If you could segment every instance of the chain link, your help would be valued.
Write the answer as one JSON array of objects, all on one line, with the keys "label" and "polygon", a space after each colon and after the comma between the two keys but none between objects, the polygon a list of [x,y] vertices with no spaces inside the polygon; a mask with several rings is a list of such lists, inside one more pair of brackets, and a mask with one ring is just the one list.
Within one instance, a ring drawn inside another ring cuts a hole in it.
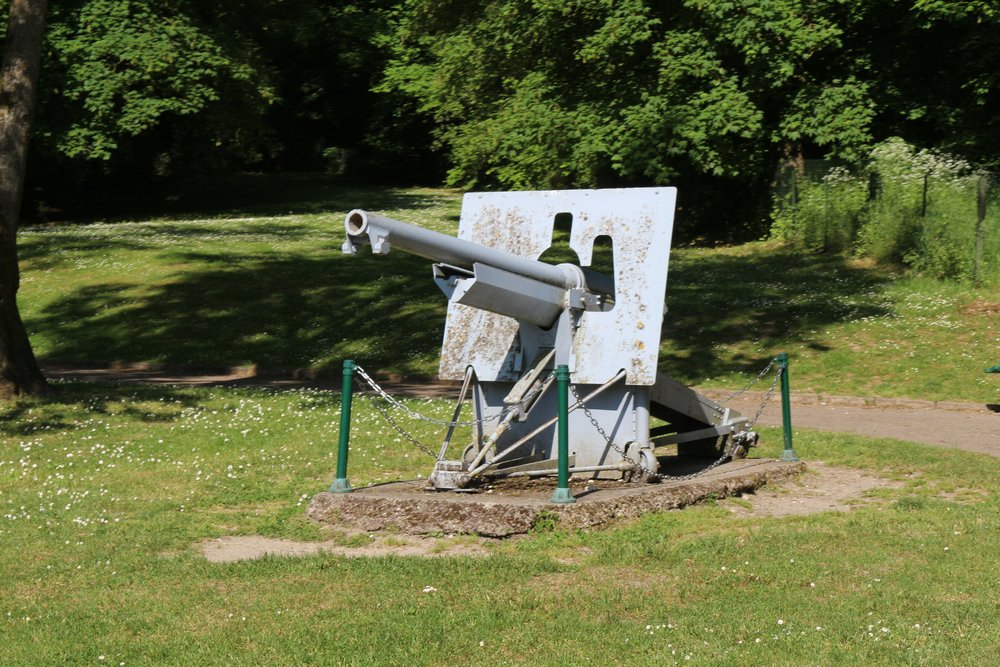
[{"label": "chain link", "polygon": [[[682,481],[695,478],[706,474],[721,465],[732,457],[738,445],[730,436],[730,446],[725,449],[719,458],[707,467],[695,473],[677,476],[667,475],[659,472],[658,476],[673,481]],[[772,382],[753,418],[747,424],[745,431],[750,431],[761,415],[774,394],[778,382],[783,371],[779,367],[773,378]],[[727,404],[744,393],[766,376],[775,365],[777,359],[772,359],[768,365],[749,383],[742,389],[725,398],[722,404]]]},{"label": "chain link", "polygon": [[411,444],[421,451],[436,459],[436,455],[429,447],[418,440],[411,434],[400,426],[393,418],[386,408],[378,402],[379,397],[374,397],[371,402],[372,406],[376,408],[395,430]]},{"label": "chain link", "polygon": [[732,449],[727,449],[718,459],[705,468],[697,472],[679,476],[669,475],[661,472],[656,474],[656,478],[667,479],[670,481],[682,481],[699,477],[706,474],[730,459],[732,455]]},{"label": "chain link", "polygon": [[570,385],[570,390],[579,405],[597,431],[611,448],[622,456],[624,460],[639,468],[639,463],[629,457],[623,449],[615,443],[613,439],[604,431],[599,422],[586,406],[583,402],[577,391],[575,386]]},{"label": "chain link", "polygon": [[[518,406],[511,406],[504,409],[496,415],[479,420],[463,421],[454,421],[438,419],[420,414],[394,398],[378,385],[362,367],[356,365],[355,370],[357,374],[376,394],[371,403],[394,429],[409,443],[421,451],[436,459],[437,455],[431,449],[402,427],[392,416],[386,407],[379,402],[379,398],[390,406],[400,410],[414,418],[420,420],[438,425],[451,426],[473,426],[496,420],[502,419],[516,410]],[[529,393],[529,397],[539,392],[542,387],[536,387]]]},{"label": "chain link", "polygon": [[[773,396],[779,381],[784,370],[780,366],[778,370],[774,375],[772,382],[763,399],[761,404],[753,417],[749,422],[746,430],[750,430],[758,420],[769,402]],[[768,368],[775,363],[772,361]]]},{"label": "chain link", "polygon": [[773,367],[776,362],[776,359],[772,359],[766,367],[753,379],[743,388],[724,398],[720,403],[727,404],[745,393],[767,375],[767,374]]},{"label": "chain link", "polygon": [[429,417],[413,410],[390,395],[372,379],[362,367],[356,365],[355,369],[357,373],[371,389],[389,404],[416,419],[443,426],[475,426],[501,419],[516,409],[516,406],[506,408],[495,415],[476,420],[462,421],[453,421]]}]

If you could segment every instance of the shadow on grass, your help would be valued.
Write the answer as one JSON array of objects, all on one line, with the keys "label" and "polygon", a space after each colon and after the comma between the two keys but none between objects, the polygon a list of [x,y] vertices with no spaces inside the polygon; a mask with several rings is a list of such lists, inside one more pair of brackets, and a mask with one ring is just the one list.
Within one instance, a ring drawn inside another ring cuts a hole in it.
[{"label": "shadow on grass", "polygon": [[[249,364],[278,369],[312,368],[335,375],[343,358],[353,358],[369,369],[415,374],[435,374],[447,302],[430,280],[429,261],[397,251],[386,257],[340,255],[230,258],[189,253],[186,260],[205,269],[182,269],[173,281],[156,286],[111,284],[81,287],[48,306],[28,324],[56,344],[44,352],[49,358],[78,361],[148,361],[172,365],[210,368]],[[835,323],[889,313],[881,288],[888,278],[876,272],[850,266],[843,257],[809,255],[764,248],[752,252],[690,251],[674,253],[668,288],[669,313],[665,323],[660,370],[689,383],[728,373],[752,374],[783,346],[795,343],[813,344],[813,331]]]},{"label": "shadow on grass", "polygon": [[110,221],[133,221],[146,218],[179,219],[244,216],[272,216],[346,211],[361,205],[373,210],[402,209],[417,210],[438,204],[433,196],[400,188],[351,183],[340,178],[320,173],[288,173],[284,174],[238,174],[191,180],[150,189],[130,195],[115,192],[114,198],[97,199],[90,201],[80,198],[76,208],[58,210],[59,217],[77,222]]},{"label": "shadow on grass", "polygon": [[[664,324],[664,343],[661,347],[660,370],[691,384],[727,373],[756,374],[783,346],[800,342],[820,350],[825,349],[814,340],[814,332],[831,324],[890,314],[882,292],[890,277],[881,272],[852,266],[840,255],[815,255],[779,249],[763,249],[752,254],[743,255],[724,251],[711,252],[700,250],[678,253],[672,258],[667,293],[668,312]],[[726,352],[719,346],[732,346]]]},{"label": "shadow on grass", "polygon": [[81,258],[98,257],[105,255],[111,248],[128,251],[141,251],[151,247],[137,238],[115,238],[111,244],[104,238],[97,237],[87,238],[71,232],[64,233],[48,232],[45,238],[35,235],[20,238],[18,242],[18,254],[24,271],[46,271],[60,268],[70,262],[77,261]]},{"label": "shadow on grass", "polygon": [[95,416],[112,416],[145,422],[169,422],[178,419],[186,408],[199,405],[201,399],[185,388],[162,386],[146,386],[105,383],[58,383],[53,385],[51,394],[42,398],[24,398],[0,405],[0,436],[19,436],[89,428],[89,420]]},{"label": "shadow on grass", "polygon": [[45,352],[50,358],[80,361],[149,361],[178,366],[209,367],[255,364],[268,368],[337,368],[343,358],[352,357],[369,368],[411,373],[426,372],[440,345],[446,301],[430,279],[427,261],[398,251],[389,258],[351,257],[331,253],[329,257],[269,257],[224,263],[217,255],[188,254],[186,260],[207,269],[182,271],[174,281],[156,286],[110,284],[82,287],[54,302],[28,323],[32,329],[42,331],[57,344]]}]

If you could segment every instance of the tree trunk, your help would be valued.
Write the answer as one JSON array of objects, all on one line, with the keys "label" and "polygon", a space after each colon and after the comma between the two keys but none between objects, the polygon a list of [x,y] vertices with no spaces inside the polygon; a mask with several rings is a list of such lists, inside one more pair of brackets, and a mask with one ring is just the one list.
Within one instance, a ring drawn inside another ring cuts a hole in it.
[{"label": "tree trunk", "polygon": [[9,398],[16,395],[37,395],[47,392],[48,385],[38,366],[17,307],[16,296],[19,286],[19,270],[16,237],[19,221],[29,137],[36,96],[40,58],[43,45],[47,0],[12,0],[10,10],[0,73],[0,398]]}]

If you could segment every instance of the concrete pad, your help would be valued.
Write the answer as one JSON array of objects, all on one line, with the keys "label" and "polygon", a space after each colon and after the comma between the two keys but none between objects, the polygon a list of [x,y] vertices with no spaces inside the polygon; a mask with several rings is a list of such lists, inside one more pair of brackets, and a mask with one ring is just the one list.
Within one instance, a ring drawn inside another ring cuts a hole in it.
[{"label": "concrete pad", "polygon": [[552,497],[556,484],[552,479],[509,479],[496,481],[490,489],[477,493],[440,492],[427,489],[427,480],[392,483],[357,489],[350,493],[334,494],[325,492],[314,496],[306,512],[310,518],[321,523],[345,526],[371,531],[392,528],[408,534],[476,534],[489,537],[503,537],[527,532],[541,519],[556,518],[560,527],[581,528],[603,525],[615,519],[634,518],[648,512],[676,509],[702,501],[711,496],[718,499],[752,491],[770,481],[783,480],[804,470],[804,463],[788,463],[770,459],[747,459],[727,463],[693,479],[672,482],[668,477],[658,484],[614,482],[597,480],[576,481],[571,484],[577,502],[573,504],[553,504]]}]

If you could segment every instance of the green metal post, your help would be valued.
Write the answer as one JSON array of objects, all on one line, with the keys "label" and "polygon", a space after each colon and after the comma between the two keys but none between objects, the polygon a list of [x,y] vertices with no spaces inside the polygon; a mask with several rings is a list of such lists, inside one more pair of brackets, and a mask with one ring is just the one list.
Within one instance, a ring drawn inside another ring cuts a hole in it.
[{"label": "green metal post", "polygon": [[557,392],[558,404],[558,483],[552,499],[553,503],[564,504],[575,503],[576,501],[569,487],[568,440],[568,400],[570,376],[568,365],[558,365],[556,371]]},{"label": "green metal post", "polygon": [[782,407],[782,417],[784,441],[784,449],[781,456],[781,461],[794,462],[799,460],[794,451],[792,440],[792,430],[790,406],[790,390],[788,372],[788,356],[786,352],[782,352],[777,355],[779,367],[781,387]]},{"label": "green metal post", "polygon": [[353,382],[353,375],[357,365],[351,360],[344,360],[343,367],[342,400],[336,478],[329,490],[332,493],[347,493],[353,491],[347,479],[347,471],[350,425]]}]

